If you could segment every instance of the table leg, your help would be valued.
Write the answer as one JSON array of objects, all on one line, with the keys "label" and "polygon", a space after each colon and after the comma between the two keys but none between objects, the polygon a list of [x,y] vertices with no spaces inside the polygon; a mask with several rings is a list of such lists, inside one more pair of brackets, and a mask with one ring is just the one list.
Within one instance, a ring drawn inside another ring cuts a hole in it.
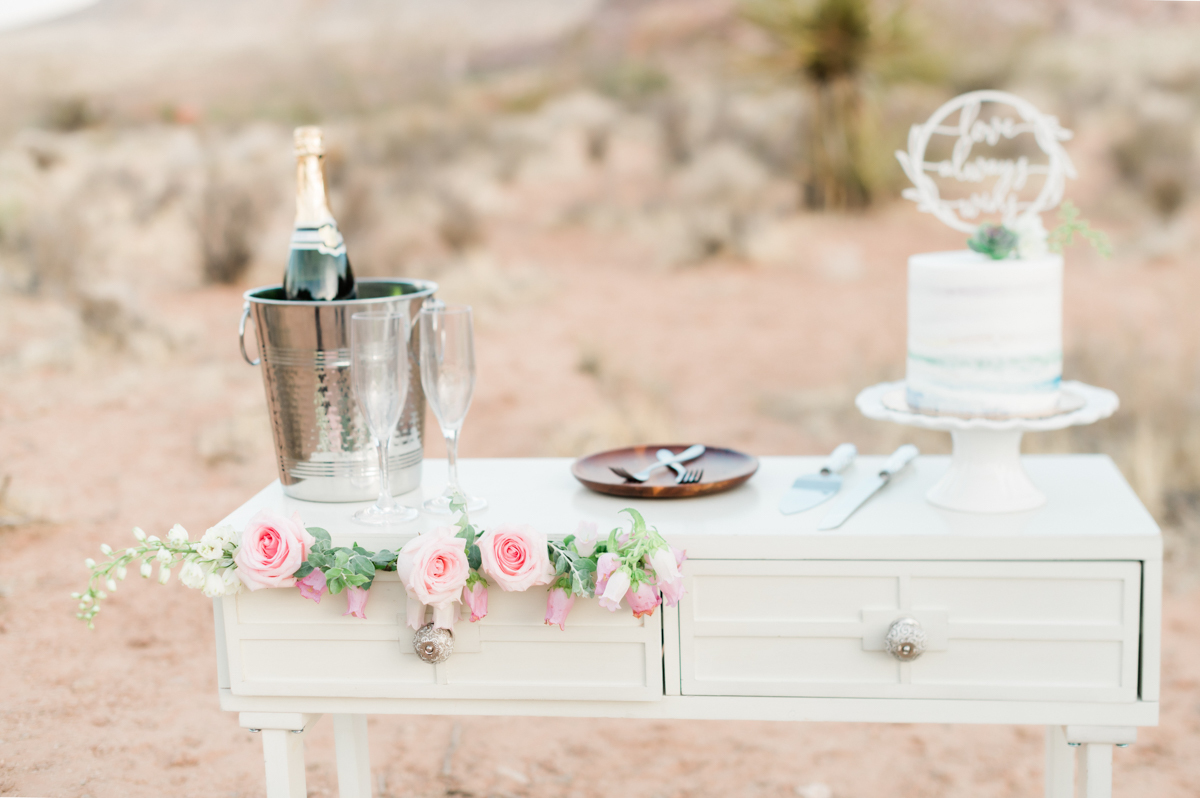
[{"label": "table leg", "polygon": [[359,714],[333,714],[339,794],[340,798],[371,798],[372,789],[370,779],[367,716]]},{"label": "table leg", "polygon": [[1047,726],[1045,733],[1045,798],[1071,798],[1074,779],[1074,771],[1073,750],[1066,739],[1064,726]]},{"label": "table leg", "polygon": [[307,798],[305,775],[303,731],[276,729],[261,729],[266,775],[266,798]]},{"label": "table leg", "polygon": [[1084,743],[1076,748],[1077,771],[1076,794],[1077,798],[1112,798],[1112,744],[1104,743]]},{"label": "table leg", "polygon": [[1069,744],[1075,746],[1076,766],[1076,798],[1112,798],[1112,758],[1114,745],[1127,745],[1136,741],[1136,727],[1066,726],[1065,738]]},{"label": "table leg", "polygon": [[320,718],[320,714],[241,712],[239,716],[239,725],[262,734],[266,779],[266,798],[306,798],[304,751],[304,733]]}]

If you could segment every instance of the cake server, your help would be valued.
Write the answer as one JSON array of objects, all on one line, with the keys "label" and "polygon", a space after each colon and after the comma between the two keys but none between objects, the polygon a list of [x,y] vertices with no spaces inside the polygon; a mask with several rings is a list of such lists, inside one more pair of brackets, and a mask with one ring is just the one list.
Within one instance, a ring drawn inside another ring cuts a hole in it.
[{"label": "cake server", "polygon": [[856,446],[850,443],[843,443],[836,448],[825,461],[818,472],[799,477],[781,499],[779,509],[782,514],[794,514],[814,507],[835,495],[842,487],[842,479],[841,472],[852,463],[857,454]]},{"label": "cake server", "polygon": [[818,530],[829,530],[837,528],[878,491],[886,485],[893,475],[902,469],[920,453],[917,448],[909,443],[898,448],[888,459],[878,473],[867,478],[838,500],[818,525]]}]

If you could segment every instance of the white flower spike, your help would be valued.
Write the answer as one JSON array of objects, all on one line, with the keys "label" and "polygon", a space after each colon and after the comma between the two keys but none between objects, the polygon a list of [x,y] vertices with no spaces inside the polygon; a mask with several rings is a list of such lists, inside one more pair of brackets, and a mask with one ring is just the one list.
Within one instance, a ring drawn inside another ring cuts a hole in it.
[{"label": "white flower spike", "polygon": [[142,529],[138,527],[133,527],[133,533],[134,537],[139,541],[146,541],[146,533]]},{"label": "white flower spike", "polygon": [[112,548],[106,543],[101,543],[100,548],[101,552],[105,555],[111,555],[113,552]]}]

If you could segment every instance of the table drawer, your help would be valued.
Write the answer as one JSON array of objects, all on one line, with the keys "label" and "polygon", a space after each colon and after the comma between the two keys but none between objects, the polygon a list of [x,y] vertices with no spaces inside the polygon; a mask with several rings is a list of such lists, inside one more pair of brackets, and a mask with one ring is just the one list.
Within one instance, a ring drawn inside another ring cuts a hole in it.
[{"label": "table drawer", "polygon": [[367,620],[344,617],[345,601],[342,596],[326,597],[319,606],[288,589],[261,590],[222,600],[221,614],[229,666],[229,686],[234,695],[493,699],[652,700],[662,697],[661,613],[638,620],[627,611],[609,613],[594,601],[577,600],[564,631],[544,623],[546,592],[539,587],[520,594],[490,590],[489,615],[477,624],[461,619],[455,626],[455,651],[448,661],[434,666],[421,661],[412,649],[412,630],[404,626],[406,594],[394,573],[377,576],[366,610]]},{"label": "table drawer", "polygon": [[[687,594],[679,604],[681,693],[690,695],[853,697],[1131,702],[1137,700],[1141,562],[785,561],[709,561],[687,562]],[[884,650],[884,638],[892,622],[908,615],[921,622],[930,640],[925,653],[912,663],[900,663]]]}]

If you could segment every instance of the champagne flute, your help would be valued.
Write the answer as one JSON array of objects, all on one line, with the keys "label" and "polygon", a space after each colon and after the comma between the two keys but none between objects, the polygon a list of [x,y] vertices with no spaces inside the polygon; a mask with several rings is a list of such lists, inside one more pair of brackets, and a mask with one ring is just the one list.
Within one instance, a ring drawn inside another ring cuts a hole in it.
[{"label": "champagne flute", "polygon": [[419,515],[416,509],[395,503],[391,493],[389,474],[389,447],[405,403],[409,387],[407,344],[409,326],[407,313],[374,311],[353,314],[351,318],[351,343],[352,375],[356,399],[378,453],[379,463],[379,495],[376,503],[355,513],[354,520],[367,524],[378,525],[411,521]]},{"label": "champagne flute", "polygon": [[420,316],[420,361],[421,379],[426,398],[441,428],[446,444],[448,464],[448,484],[442,494],[425,502],[425,509],[434,513],[449,514],[451,499],[460,493],[465,498],[468,511],[477,511],[487,506],[485,499],[463,495],[457,476],[457,445],[460,432],[472,399],[475,377],[472,311],[468,305],[443,305],[439,303],[422,309]]}]

